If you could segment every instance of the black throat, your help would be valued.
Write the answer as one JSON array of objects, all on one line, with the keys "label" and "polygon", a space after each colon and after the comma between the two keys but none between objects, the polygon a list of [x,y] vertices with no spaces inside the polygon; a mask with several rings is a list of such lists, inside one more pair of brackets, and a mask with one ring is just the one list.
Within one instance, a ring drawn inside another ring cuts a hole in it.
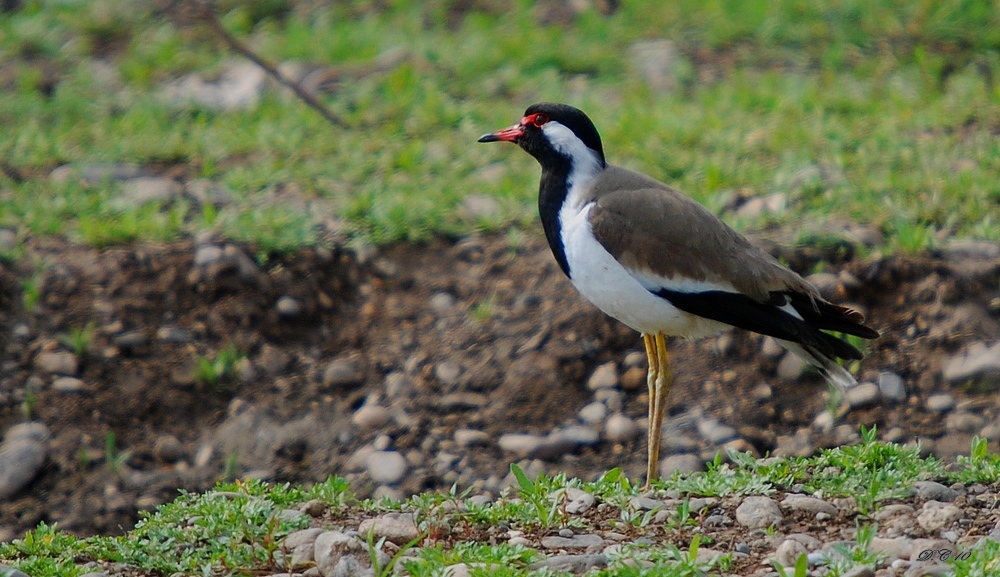
[{"label": "black throat", "polygon": [[560,211],[568,195],[569,189],[568,177],[572,168],[572,163],[570,159],[557,155],[553,155],[543,164],[538,201],[540,218],[550,248],[561,270],[569,277],[570,273],[569,266],[561,235],[561,224],[559,218]]}]

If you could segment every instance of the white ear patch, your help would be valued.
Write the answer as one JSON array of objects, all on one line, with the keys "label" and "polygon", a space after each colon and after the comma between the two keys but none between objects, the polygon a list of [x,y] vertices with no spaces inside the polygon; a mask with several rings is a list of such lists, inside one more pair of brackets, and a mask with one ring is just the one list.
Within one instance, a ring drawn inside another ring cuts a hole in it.
[{"label": "white ear patch", "polygon": [[542,126],[542,131],[555,150],[571,160],[572,164],[568,185],[571,189],[574,184],[581,184],[589,181],[603,169],[601,159],[597,152],[589,148],[568,128],[557,121],[551,120]]}]

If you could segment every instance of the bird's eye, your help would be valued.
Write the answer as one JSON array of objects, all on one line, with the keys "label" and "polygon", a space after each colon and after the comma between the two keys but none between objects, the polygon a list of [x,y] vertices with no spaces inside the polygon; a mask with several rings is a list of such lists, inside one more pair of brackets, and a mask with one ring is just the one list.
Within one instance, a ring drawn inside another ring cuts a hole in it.
[{"label": "bird's eye", "polygon": [[538,113],[533,116],[531,122],[534,126],[540,128],[549,121],[549,117],[542,113]]}]

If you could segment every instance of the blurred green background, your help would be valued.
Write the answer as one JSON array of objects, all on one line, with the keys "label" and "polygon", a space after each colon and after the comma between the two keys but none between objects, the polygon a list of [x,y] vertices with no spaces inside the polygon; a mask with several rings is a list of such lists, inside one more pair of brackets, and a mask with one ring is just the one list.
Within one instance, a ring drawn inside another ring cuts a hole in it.
[{"label": "blurred green background", "polygon": [[[884,250],[921,251],[953,236],[1000,240],[1000,8],[992,1],[792,0],[768,1],[500,2],[487,0],[334,2],[281,0],[215,3],[213,8],[228,31],[270,62],[319,75],[318,96],[347,126],[333,126],[291,94],[269,82],[247,106],[220,107],[177,95],[184,82],[210,82],[247,68],[188,2],[66,1],[6,2],[0,21],[0,225],[20,230],[18,238],[56,234],[100,246],[142,239],[168,240],[209,230],[256,244],[261,251],[283,251],[321,241],[333,231],[356,242],[383,243],[515,228],[535,231],[538,165],[511,146],[478,146],[478,135],[515,122],[527,105],[540,100],[564,101],[585,109],[599,126],[609,160],[647,172],[689,193],[740,229],[783,228],[800,240],[835,232],[842,220],[868,224],[883,234]],[[52,178],[52,169],[69,164],[76,174],[107,164],[131,164],[186,185],[186,192],[136,201],[115,178]],[[216,203],[189,193],[196,178],[225,191]],[[741,199],[773,198],[773,210],[738,210]]]}]

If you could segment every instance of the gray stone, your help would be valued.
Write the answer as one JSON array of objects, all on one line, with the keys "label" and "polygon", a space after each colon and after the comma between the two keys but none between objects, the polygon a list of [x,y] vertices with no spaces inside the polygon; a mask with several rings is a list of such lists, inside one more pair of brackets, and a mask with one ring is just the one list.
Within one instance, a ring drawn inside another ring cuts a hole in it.
[{"label": "gray stone", "polygon": [[494,197],[481,194],[471,194],[463,196],[459,209],[463,216],[469,219],[478,221],[486,219],[495,219],[500,211],[500,204]]},{"label": "gray stone", "polygon": [[778,457],[805,457],[810,455],[815,451],[815,447],[807,430],[801,429],[794,435],[779,435],[776,440],[776,447],[771,455]]},{"label": "gray stone", "polygon": [[591,425],[595,425],[604,421],[604,420],[607,415],[607,407],[604,403],[598,402],[592,402],[582,408],[579,412],[579,417],[582,422]]},{"label": "gray stone", "polygon": [[281,317],[290,318],[298,316],[303,310],[302,304],[295,298],[288,295],[284,295],[278,299],[275,305],[275,309]]},{"label": "gray stone", "polygon": [[197,246],[195,252],[194,261],[194,265],[203,267],[212,265],[222,260],[224,253],[222,247],[215,245],[206,245]]},{"label": "gray stone", "polygon": [[953,505],[932,500],[925,503],[917,515],[917,524],[926,531],[932,533],[936,533],[948,527],[953,523],[962,518],[963,514],[961,509]]},{"label": "gray stone", "polygon": [[17,245],[17,232],[9,228],[0,228],[0,252],[8,252],[14,250]]},{"label": "gray stone", "polygon": [[658,92],[672,92],[678,87],[685,69],[690,68],[681,52],[673,41],[666,39],[653,39],[635,42],[628,48],[633,64],[649,87]]},{"label": "gray stone", "polygon": [[335,568],[343,556],[355,552],[361,551],[363,546],[356,538],[339,531],[325,531],[315,537],[313,558],[320,573],[325,576],[332,575]]},{"label": "gray stone", "polygon": [[189,196],[203,205],[212,205],[219,208],[234,204],[235,198],[233,192],[229,189],[218,183],[205,178],[197,178],[187,182],[185,187]]},{"label": "gray stone", "polygon": [[361,384],[364,380],[364,375],[358,363],[353,358],[345,357],[342,357],[331,360],[325,369],[323,375],[323,386],[335,388],[355,386]]},{"label": "gray stone", "polygon": [[896,403],[904,402],[906,399],[906,390],[904,381],[898,374],[891,372],[881,372],[878,376],[878,387],[883,398],[889,401]]},{"label": "gray stone", "polygon": [[490,439],[489,434],[483,431],[471,429],[458,429],[454,432],[453,437],[457,445],[461,447],[466,447],[484,445],[488,444]]},{"label": "gray stone", "polygon": [[757,218],[765,214],[769,214],[778,215],[784,213],[787,207],[787,194],[779,192],[768,195],[753,197],[745,201],[735,212],[740,216],[746,218]]},{"label": "gray stone", "polygon": [[19,423],[8,428],[4,435],[5,442],[12,443],[16,440],[30,440],[41,443],[45,442],[50,437],[50,432],[48,428],[44,423],[36,421]]},{"label": "gray stone", "polygon": [[875,404],[879,398],[880,390],[879,386],[873,383],[862,383],[857,386],[850,389],[845,393],[844,398],[848,405],[853,409],[861,408]]},{"label": "gray stone", "polygon": [[875,571],[870,567],[866,565],[858,565],[847,571],[843,573],[841,577],[875,577],[876,575]]},{"label": "gray stone", "polygon": [[667,504],[665,501],[649,497],[637,496],[629,499],[628,505],[630,509],[635,510],[651,511],[662,510],[666,508]]},{"label": "gray stone", "polygon": [[377,483],[388,484],[394,484],[400,482],[405,476],[408,470],[408,466],[405,457],[396,451],[376,451],[367,456],[366,465],[369,476]]},{"label": "gray stone", "polygon": [[154,444],[154,453],[159,460],[165,463],[174,463],[184,458],[185,452],[183,445],[177,437],[173,435],[167,434],[157,438]]},{"label": "gray stone", "polygon": [[172,343],[185,343],[189,342],[194,338],[191,332],[185,329],[172,326],[163,326],[158,329],[156,335],[159,340]]},{"label": "gray stone", "polygon": [[940,247],[942,253],[945,261],[974,259],[979,260],[989,260],[1000,258],[1000,246],[996,242],[970,239],[954,239],[949,240]]},{"label": "gray stone", "polygon": [[693,454],[675,454],[662,459],[659,465],[659,471],[661,476],[665,478],[669,478],[676,472],[682,474],[697,472],[705,469],[705,461],[698,456]]},{"label": "gray stone", "polygon": [[869,552],[876,553],[883,553],[893,558],[902,559],[909,559],[912,554],[913,543],[911,539],[905,537],[893,538],[873,537],[868,548]]},{"label": "gray stone", "polygon": [[228,66],[217,78],[207,79],[197,74],[190,74],[165,86],[161,92],[164,99],[173,106],[185,106],[193,104],[209,109],[223,111],[251,109],[257,105],[266,86],[267,78],[265,72],[254,64],[239,62]]},{"label": "gray stone", "polygon": [[14,436],[12,439],[8,432],[8,437],[0,446],[0,499],[5,499],[15,494],[23,488],[34,478],[44,465],[47,455],[46,448],[43,443],[33,438],[25,436]]},{"label": "gray stone", "polygon": [[125,350],[133,350],[143,347],[148,344],[148,339],[145,333],[140,330],[130,330],[114,336],[112,340],[115,346]]},{"label": "gray stone", "polygon": [[778,365],[776,372],[777,376],[783,380],[789,382],[797,381],[805,372],[808,364],[798,356],[788,351],[782,358]]},{"label": "gray stone", "polygon": [[608,439],[613,442],[625,442],[636,438],[641,432],[640,427],[636,424],[634,420],[620,413],[616,413],[609,416],[605,423],[605,434]]},{"label": "gray stone", "polygon": [[945,381],[952,384],[957,384],[972,380],[979,381],[1000,382],[1000,342],[988,347],[985,343],[975,343],[969,347],[965,353],[951,358],[945,362],[942,371],[942,376]]},{"label": "gray stone", "polygon": [[955,399],[952,395],[945,393],[930,395],[926,400],[926,408],[933,412],[947,412],[953,409],[956,403]]},{"label": "gray stone", "polygon": [[17,569],[8,565],[0,563],[0,577],[29,577],[28,575]]},{"label": "gray stone", "polygon": [[356,411],[351,420],[357,426],[367,430],[379,428],[387,424],[391,419],[391,414],[388,408],[380,405],[367,403]]},{"label": "gray stone", "polygon": [[618,386],[619,382],[616,366],[614,362],[608,362],[597,367],[587,381],[587,385],[589,389],[595,391],[600,389],[613,388]]},{"label": "gray stone", "polygon": [[578,575],[586,573],[596,568],[606,567],[608,562],[606,555],[602,553],[594,553],[592,554],[568,555],[556,555],[544,560],[534,562],[527,567],[531,571],[541,571],[546,569],[550,572],[559,573],[567,572]]},{"label": "gray stone", "polygon": [[110,206],[117,209],[128,209],[140,205],[153,202],[160,203],[165,203],[183,193],[184,187],[173,179],[164,177],[151,176],[149,177],[140,177],[127,180],[122,184],[120,194],[110,202]]},{"label": "gray stone", "polygon": [[784,567],[794,567],[799,557],[808,554],[806,547],[801,543],[796,540],[790,539],[785,539],[777,548],[774,554],[774,560]]},{"label": "gray stone", "polygon": [[419,536],[419,531],[412,514],[407,512],[399,512],[395,513],[387,513],[373,519],[367,519],[360,524],[358,531],[361,536],[367,536],[370,530],[376,539],[384,538],[388,541],[400,546],[405,545]]},{"label": "gray stone", "polygon": [[52,170],[48,178],[58,183],[68,182],[71,178],[78,178],[84,185],[92,186],[108,180],[117,181],[122,181],[140,177],[148,174],[147,170],[135,164],[115,164],[96,163],[79,166],[62,165]]},{"label": "gray stone", "polygon": [[789,509],[816,514],[822,512],[826,513],[832,516],[836,516],[839,512],[835,506],[819,498],[804,495],[790,494],[782,500],[781,505]]},{"label": "gray stone", "polygon": [[551,436],[555,440],[568,442],[575,446],[591,446],[597,444],[601,438],[598,430],[589,426],[577,426],[573,425],[557,430]]},{"label": "gray stone", "polygon": [[83,393],[88,391],[88,388],[82,380],[75,377],[62,376],[64,377],[58,377],[52,381],[52,389],[57,392],[67,394]]},{"label": "gray stone", "polygon": [[430,301],[431,309],[440,314],[451,310],[455,304],[455,298],[450,293],[442,292],[436,292],[431,296]]},{"label": "gray stone", "polygon": [[580,534],[569,538],[557,536],[551,536],[543,537],[540,542],[542,548],[549,549],[595,549],[603,547],[604,543],[603,539],[599,535],[591,534]]},{"label": "gray stone", "polygon": [[742,525],[750,529],[764,529],[780,523],[782,516],[781,512],[777,504],[773,500],[768,497],[762,496],[750,496],[745,498],[741,504],[736,508],[736,520]]},{"label": "gray stone", "polygon": [[978,415],[962,411],[948,414],[945,420],[945,429],[949,432],[968,433],[975,434],[981,429],[985,422],[984,418]]},{"label": "gray stone", "polygon": [[591,508],[595,503],[595,497],[589,493],[580,489],[571,487],[562,489],[558,489],[549,494],[549,498],[555,502],[561,504],[565,503],[565,511],[570,514],[582,514]]},{"label": "gray stone", "polygon": [[732,426],[726,425],[715,419],[700,419],[697,424],[698,432],[704,439],[713,444],[721,444],[736,437],[738,433]]},{"label": "gray stone", "polygon": [[535,453],[546,443],[546,437],[538,435],[528,434],[504,434],[499,438],[498,443],[501,449],[523,458]]},{"label": "gray stone", "polygon": [[462,368],[456,363],[449,361],[445,361],[436,364],[434,369],[435,377],[439,382],[446,386],[451,387],[457,386],[462,373]]},{"label": "gray stone", "polygon": [[34,364],[37,369],[44,372],[52,374],[68,375],[72,376],[78,372],[79,362],[76,356],[72,353],[64,351],[45,351],[40,353],[35,357]]},{"label": "gray stone", "polygon": [[[285,544],[284,549],[291,552],[289,560],[292,569],[304,569],[315,566],[314,554],[315,550],[314,544],[315,540],[315,535],[309,543],[296,546]],[[318,533],[322,533],[323,529],[315,528]]]}]

